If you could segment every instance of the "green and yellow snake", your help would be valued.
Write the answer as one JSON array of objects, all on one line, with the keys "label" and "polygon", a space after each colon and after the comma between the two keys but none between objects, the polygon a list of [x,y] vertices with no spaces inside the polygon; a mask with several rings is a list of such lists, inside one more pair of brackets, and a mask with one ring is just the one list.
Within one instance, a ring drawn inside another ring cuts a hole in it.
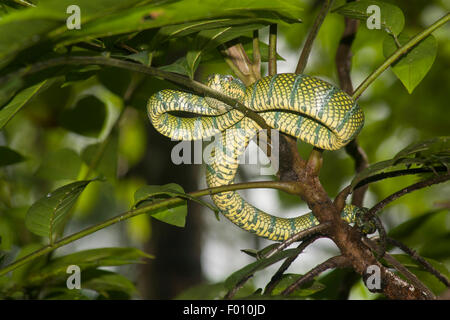
[{"label": "green and yellow snake", "polygon": [[[300,139],[321,149],[335,150],[344,146],[358,134],[364,124],[364,115],[357,103],[353,101],[349,95],[332,85],[318,78],[300,74],[278,74],[274,76],[264,77],[247,88],[241,81],[230,76],[211,75],[206,82],[208,86],[242,102],[248,108],[258,113],[270,127]],[[245,150],[251,138],[261,129],[258,124],[239,111],[213,98],[199,96],[181,91],[167,89],[154,94],[148,101],[147,109],[150,120],[157,131],[175,140],[192,140],[203,139],[221,133],[221,138],[217,139],[211,153],[212,162],[207,165],[206,177],[208,186],[212,187],[233,184],[238,167],[239,157]],[[320,223],[311,212],[295,218],[281,218],[270,215],[249,204],[236,191],[228,191],[211,196],[221,213],[239,227],[256,235],[276,241],[282,241],[294,234],[307,229]],[[347,204],[342,211],[342,219],[353,224],[364,209]],[[193,117],[184,116],[181,112],[194,114]]]}]

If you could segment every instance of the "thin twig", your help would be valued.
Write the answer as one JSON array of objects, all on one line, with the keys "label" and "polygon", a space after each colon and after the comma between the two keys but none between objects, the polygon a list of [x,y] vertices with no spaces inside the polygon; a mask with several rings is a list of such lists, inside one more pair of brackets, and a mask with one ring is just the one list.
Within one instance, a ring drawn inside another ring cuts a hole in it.
[{"label": "thin twig", "polygon": [[353,189],[355,190],[368,184],[372,183],[389,178],[401,176],[406,175],[418,174],[423,173],[429,173],[448,172],[447,168],[443,166],[439,166],[432,169],[428,168],[421,167],[423,168],[415,168],[398,170],[386,172],[382,172],[382,173],[367,177],[367,178],[363,179],[356,184]]},{"label": "thin twig", "polygon": [[434,176],[425,180],[419,182],[406,187],[392,194],[379,202],[368,211],[368,215],[374,214],[383,209],[385,206],[398,198],[416,190],[431,186],[432,185],[442,183],[450,179],[450,174],[446,174],[444,175]]},{"label": "thin twig", "polygon": [[268,72],[270,76],[277,74],[277,24],[272,24],[271,26],[270,24],[269,35],[269,48],[268,67]]},{"label": "thin twig", "polygon": [[305,248],[311,244],[321,236],[317,234],[316,234],[312,236],[307,238],[299,244],[297,248],[299,251],[297,254],[287,258],[282,264],[275,274],[272,277],[270,281],[265,288],[264,293],[265,295],[269,294],[270,295],[273,290],[280,281],[281,280],[284,273],[303,251]]},{"label": "thin twig", "polygon": [[387,237],[386,239],[388,243],[389,243],[399,248],[406,253],[413,259],[422,265],[428,272],[432,274],[447,287],[450,287],[450,283],[448,279],[431,265],[431,264],[417,253],[417,252],[400,241],[397,240],[390,237]]},{"label": "thin twig", "polygon": [[303,73],[308,61],[309,56],[312,49],[312,45],[325,18],[334,1],[335,0],[325,0],[323,5],[320,10],[318,15],[315,20],[313,25],[309,32],[301,53],[295,72],[295,73],[299,74]]},{"label": "thin twig", "polygon": [[256,30],[253,33],[253,40],[252,44],[253,48],[253,59],[252,64],[253,72],[257,78],[258,79],[262,78],[261,77],[261,55],[259,41],[259,32],[260,31]]},{"label": "thin twig", "polygon": [[333,257],[318,265],[309,271],[295,282],[286,288],[281,294],[281,295],[285,296],[289,295],[304,284],[313,280],[317,276],[329,269],[336,268],[342,268],[350,266],[348,259],[345,256],[342,255]]}]

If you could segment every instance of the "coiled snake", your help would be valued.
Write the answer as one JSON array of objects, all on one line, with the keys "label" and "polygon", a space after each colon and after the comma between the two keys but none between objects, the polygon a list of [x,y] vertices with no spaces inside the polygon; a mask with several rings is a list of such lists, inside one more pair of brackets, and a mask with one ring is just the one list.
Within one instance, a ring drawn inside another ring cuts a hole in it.
[{"label": "coiled snake", "polygon": [[[258,113],[270,127],[300,139],[321,149],[335,150],[344,146],[358,134],[364,124],[364,115],[358,105],[345,92],[322,80],[307,75],[287,74],[278,74],[274,76],[264,77],[247,88],[241,81],[230,76],[214,75],[209,77],[206,84],[212,88],[239,100],[248,108]],[[180,91],[166,89],[154,94],[148,101],[147,109],[150,120],[155,128],[162,134],[175,140],[194,140],[208,138],[222,131],[221,138],[217,139],[211,153],[212,162],[207,165],[206,177],[208,186],[213,187],[232,184],[238,168],[239,156],[245,151],[250,139],[261,129],[256,122],[246,117],[239,111],[213,98],[203,97]],[[295,218],[281,218],[270,215],[249,204],[235,190],[210,196],[224,216],[241,228],[262,237],[281,242],[294,234],[320,223],[311,212]],[[346,204],[341,214],[343,219],[350,223],[356,222],[365,209]],[[192,113],[193,117],[185,116],[179,112]]]}]

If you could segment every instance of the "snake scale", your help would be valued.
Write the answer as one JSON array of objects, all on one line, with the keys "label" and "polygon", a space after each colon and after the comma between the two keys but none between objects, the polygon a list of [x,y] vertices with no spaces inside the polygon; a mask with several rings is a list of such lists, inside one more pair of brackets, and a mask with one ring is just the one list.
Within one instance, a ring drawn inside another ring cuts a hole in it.
[{"label": "snake scale", "polygon": [[[286,74],[264,77],[247,88],[239,79],[217,74],[210,76],[206,82],[208,86],[242,102],[246,107],[258,113],[266,122],[271,127],[322,149],[336,150],[344,146],[358,134],[364,124],[364,115],[357,103],[353,101],[349,95],[332,85],[320,79],[302,74]],[[206,177],[208,186],[213,187],[232,184],[238,168],[239,157],[245,150],[250,140],[261,128],[252,120],[239,111],[213,98],[200,96],[181,91],[166,89],[154,94],[148,101],[147,109],[150,120],[157,131],[175,140],[194,140],[203,139],[221,133],[221,137],[217,139],[210,155],[213,160],[207,165]],[[211,196],[221,213],[239,227],[262,237],[276,241],[282,241],[294,234],[312,227],[319,223],[311,212],[294,218],[283,218],[270,215],[248,203],[235,190],[216,194]],[[342,218],[349,223],[356,222],[359,215],[365,209],[346,204],[341,214]]]}]

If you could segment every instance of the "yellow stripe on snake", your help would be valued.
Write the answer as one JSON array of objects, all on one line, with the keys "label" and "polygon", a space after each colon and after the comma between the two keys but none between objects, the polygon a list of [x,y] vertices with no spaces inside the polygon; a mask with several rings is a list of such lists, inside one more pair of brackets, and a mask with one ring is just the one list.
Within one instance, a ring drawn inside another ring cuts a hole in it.
[{"label": "yellow stripe on snake", "polygon": [[[241,81],[230,76],[214,75],[209,77],[206,84],[212,88],[240,101],[248,108],[258,113],[270,127],[300,139],[321,149],[335,150],[344,146],[358,134],[364,124],[364,115],[358,105],[345,92],[326,82],[317,78],[305,75],[289,74],[280,74],[270,77],[264,77],[247,88]],[[154,94],[148,101],[147,109],[149,117],[154,127],[162,134],[175,140],[196,140],[210,137],[222,132],[221,138],[217,139],[211,153],[212,163],[208,164],[206,174],[208,187],[214,187],[232,184],[238,168],[239,157],[245,150],[249,142],[261,128],[257,123],[231,107],[213,98],[203,97],[180,91],[167,89]],[[248,203],[235,190],[210,196],[221,213],[239,227],[256,235],[276,241],[282,241],[294,234],[320,224],[311,212],[295,218],[282,218],[273,216],[262,211]],[[346,222],[353,223],[364,209],[346,204],[341,215]],[[180,112],[193,113],[194,117],[185,117]]]}]

